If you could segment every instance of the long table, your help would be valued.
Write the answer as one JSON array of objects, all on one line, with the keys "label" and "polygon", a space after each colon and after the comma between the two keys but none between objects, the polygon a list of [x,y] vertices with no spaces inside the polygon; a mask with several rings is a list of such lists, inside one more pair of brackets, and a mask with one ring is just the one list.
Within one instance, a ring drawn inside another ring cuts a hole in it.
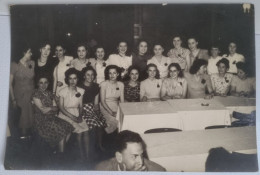
[{"label": "long table", "polygon": [[149,159],[165,167],[167,171],[180,172],[182,171],[187,172],[204,172],[206,160],[208,156],[208,153],[211,148],[222,147],[230,152],[236,152],[250,154],[254,154],[257,152],[256,141],[256,131],[255,127],[239,127],[235,128],[230,128],[216,129],[206,130],[190,131],[178,132],[164,133],[142,134],[141,136],[145,142],[147,146],[147,151]]},{"label": "long table", "polygon": [[185,99],[162,101],[148,102],[124,103],[120,103],[117,114],[117,118],[119,121],[119,131],[126,130],[131,130],[141,134],[150,129],[159,128],[173,128],[180,129],[184,131],[195,130],[203,130],[205,127],[215,125],[230,125],[232,120],[230,115],[234,110],[240,112],[249,113],[255,109],[255,99],[247,99],[236,97],[215,97],[211,100],[199,99]]}]

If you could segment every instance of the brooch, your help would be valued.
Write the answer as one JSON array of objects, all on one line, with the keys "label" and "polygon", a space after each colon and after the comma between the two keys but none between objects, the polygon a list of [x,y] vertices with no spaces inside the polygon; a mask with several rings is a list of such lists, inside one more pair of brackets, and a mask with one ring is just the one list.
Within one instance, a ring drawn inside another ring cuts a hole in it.
[{"label": "brooch", "polygon": [[163,65],[168,66],[168,64],[166,63]]},{"label": "brooch", "polygon": [[201,81],[202,84],[205,84],[206,82],[205,78],[204,80],[203,78]]},{"label": "brooch", "polygon": [[70,64],[66,64],[67,67],[72,66]]},{"label": "brooch", "polygon": [[30,70],[32,67],[31,63],[28,67],[29,67]]},{"label": "brooch", "polygon": [[104,61],[102,65],[104,67],[106,67],[106,63]]},{"label": "brooch", "polygon": [[160,88],[159,82],[157,85],[157,88]]},{"label": "brooch", "polygon": [[116,90],[119,90],[119,87],[117,87]]},{"label": "brooch", "polygon": [[180,82],[179,83],[182,87],[182,82]]},{"label": "brooch", "polygon": [[75,94],[75,95],[78,99],[81,95],[79,92]]},{"label": "brooch", "polygon": [[234,60],[232,64],[236,64],[236,60],[235,62]]},{"label": "brooch", "polygon": [[88,62],[86,65],[87,67],[91,65],[91,62]]}]

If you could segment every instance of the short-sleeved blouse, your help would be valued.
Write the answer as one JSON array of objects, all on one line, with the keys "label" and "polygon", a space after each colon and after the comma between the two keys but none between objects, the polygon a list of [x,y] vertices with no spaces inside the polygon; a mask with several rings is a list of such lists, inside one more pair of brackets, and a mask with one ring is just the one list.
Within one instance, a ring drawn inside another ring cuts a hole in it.
[{"label": "short-sleeved blouse", "polygon": [[146,96],[149,99],[154,99],[158,98],[159,100],[160,96],[160,92],[162,84],[162,80],[161,79],[157,79],[151,80],[149,78],[141,82],[140,89],[140,97]]},{"label": "short-sleeved blouse", "polygon": [[139,102],[140,100],[140,82],[137,82],[137,85],[133,87],[129,85],[129,81],[128,81],[124,83],[125,87],[124,85],[124,97],[126,101],[131,102]]},{"label": "short-sleeved blouse", "polygon": [[224,77],[220,77],[219,74],[212,74],[211,77],[213,91],[216,93],[221,94],[227,93],[230,88],[231,84],[231,79],[232,81],[233,74],[226,73]]},{"label": "short-sleeved blouse", "polygon": [[183,92],[184,86],[183,86],[186,82],[187,81],[183,78],[178,78],[177,81],[170,78],[166,78],[163,82],[162,84],[162,88],[165,88],[166,92],[166,95],[170,97],[178,97],[183,96]]}]

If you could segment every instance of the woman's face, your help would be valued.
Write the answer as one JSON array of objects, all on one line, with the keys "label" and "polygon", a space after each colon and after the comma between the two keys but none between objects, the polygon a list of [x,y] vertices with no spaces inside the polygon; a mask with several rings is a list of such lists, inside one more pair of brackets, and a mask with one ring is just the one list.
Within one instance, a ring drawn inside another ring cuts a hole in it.
[{"label": "woman's face", "polygon": [[119,75],[116,69],[109,69],[109,80],[116,81],[118,76],[119,76]]},{"label": "woman's face", "polygon": [[41,78],[38,83],[38,86],[40,90],[45,91],[48,87],[49,83],[47,79],[48,78]]},{"label": "woman's face", "polygon": [[83,46],[79,46],[77,50],[77,54],[79,59],[83,59],[86,58],[87,52],[86,48]]},{"label": "woman's face", "polygon": [[221,74],[225,74],[227,71],[228,70],[225,64],[224,63],[220,63],[218,67],[218,72]]},{"label": "woman's face", "polygon": [[155,45],[154,48],[154,52],[155,56],[161,56],[164,50],[162,46],[160,45]]},{"label": "woman's face", "polygon": [[229,53],[232,54],[236,53],[236,51],[237,47],[235,43],[230,43],[229,46]]},{"label": "woman's face", "polygon": [[173,41],[174,48],[178,48],[181,47],[182,42],[180,38],[181,37],[175,37],[174,36]]},{"label": "woman's face", "polygon": [[96,53],[97,60],[98,59],[103,60],[105,55],[105,52],[103,48],[97,48]]},{"label": "woman's face", "polygon": [[214,56],[214,58],[218,56],[220,52],[219,49],[220,48],[214,47],[211,48],[211,54],[213,58]]},{"label": "woman's face", "polygon": [[242,80],[247,78],[247,74],[241,69],[237,69],[237,75],[241,80],[242,78]]},{"label": "woman's face", "polygon": [[56,46],[55,50],[55,54],[58,58],[62,58],[63,57],[65,53],[65,49],[64,48],[60,46]]},{"label": "woman's face", "polygon": [[127,50],[127,43],[124,42],[120,42],[118,48],[119,55],[120,54],[125,54]]},{"label": "woman's face", "polygon": [[206,65],[202,65],[198,71],[199,74],[202,75],[206,73],[207,72],[207,68]]},{"label": "woman's face", "polygon": [[51,46],[48,44],[46,45],[44,46],[46,47],[43,47],[40,49],[41,57],[47,58],[50,54],[51,50]]},{"label": "woman's face", "polygon": [[197,48],[198,42],[194,39],[192,38],[188,40],[188,46],[190,50],[198,49]]},{"label": "woman's face", "polygon": [[92,83],[94,80],[94,76],[95,78],[93,70],[89,70],[85,72],[85,81],[88,81],[86,82]]},{"label": "woman's face", "polygon": [[177,78],[179,73],[179,72],[175,66],[171,66],[173,67],[170,67],[169,72],[171,78]]},{"label": "woman's face", "polygon": [[147,42],[143,41],[141,42],[140,43],[138,47],[138,50],[140,55],[143,55],[147,52],[148,48]]},{"label": "woman's face", "polygon": [[31,49],[29,49],[25,52],[27,53],[24,53],[24,57],[25,57],[27,61],[31,60],[32,53]]},{"label": "woman's face", "polygon": [[131,69],[130,76],[131,81],[135,81],[134,82],[138,80],[139,76],[139,72],[135,69],[133,69],[132,71]]},{"label": "woman's face", "polygon": [[74,87],[76,87],[78,80],[78,78],[76,74],[71,74],[71,76],[70,74],[68,78],[69,84],[69,86]]},{"label": "woman's face", "polygon": [[149,67],[147,71],[149,78],[154,78],[156,76],[157,70],[155,67]]}]

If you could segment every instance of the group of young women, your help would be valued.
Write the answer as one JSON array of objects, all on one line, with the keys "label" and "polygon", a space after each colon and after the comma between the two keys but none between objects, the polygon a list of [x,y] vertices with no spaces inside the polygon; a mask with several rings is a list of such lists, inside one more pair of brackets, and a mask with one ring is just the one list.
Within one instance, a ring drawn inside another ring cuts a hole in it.
[{"label": "group of young women", "polygon": [[[119,42],[116,53],[105,59],[105,48],[97,45],[95,52],[96,58],[88,58],[88,48],[83,44],[77,45],[77,59],[66,55],[66,50],[62,44],[57,44],[55,48],[55,58],[50,58],[51,48],[50,44],[44,43],[40,48],[40,56],[35,62],[31,60],[32,52],[31,47],[26,47],[21,54],[23,58],[11,63],[10,95],[13,106],[21,107],[21,113],[19,126],[22,130],[22,136],[26,135],[29,129],[33,127],[37,133],[49,143],[54,146],[58,145],[58,151],[62,152],[72,132],[77,133],[77,139],[82,156],[87,158],[89,151],[89,139],[88,132],[93,129],[97,134],[97,143],[102,151],[102,137],[104,129],[108,134],[116,131],[118,123],[116,117],[119,102],[134,102],[189,98],[211,98],[215,95],[223,96],[232,95],[246,97],[254,96],[255,89],[255,78],[249,78],[244,57],[236,52],[236,44],[231,42],[229,46],[229,54],[220,57],[218,46],[212,46],[210,57],[207,50],[198,48],[198,41],[194,38],[188,39],[189,49],[183,48],[181,38],[177,36],[173,38],[174,48],[168,51],[167,56],[163,56],[164,48],[160,43],[154,45],[153,49],[154,55],[148,55],[148,43],[143,40],[138,43],[136,53],[128,54],[128,47],[125,41]],[[36,91],[34,84],[37,85]]]}]

